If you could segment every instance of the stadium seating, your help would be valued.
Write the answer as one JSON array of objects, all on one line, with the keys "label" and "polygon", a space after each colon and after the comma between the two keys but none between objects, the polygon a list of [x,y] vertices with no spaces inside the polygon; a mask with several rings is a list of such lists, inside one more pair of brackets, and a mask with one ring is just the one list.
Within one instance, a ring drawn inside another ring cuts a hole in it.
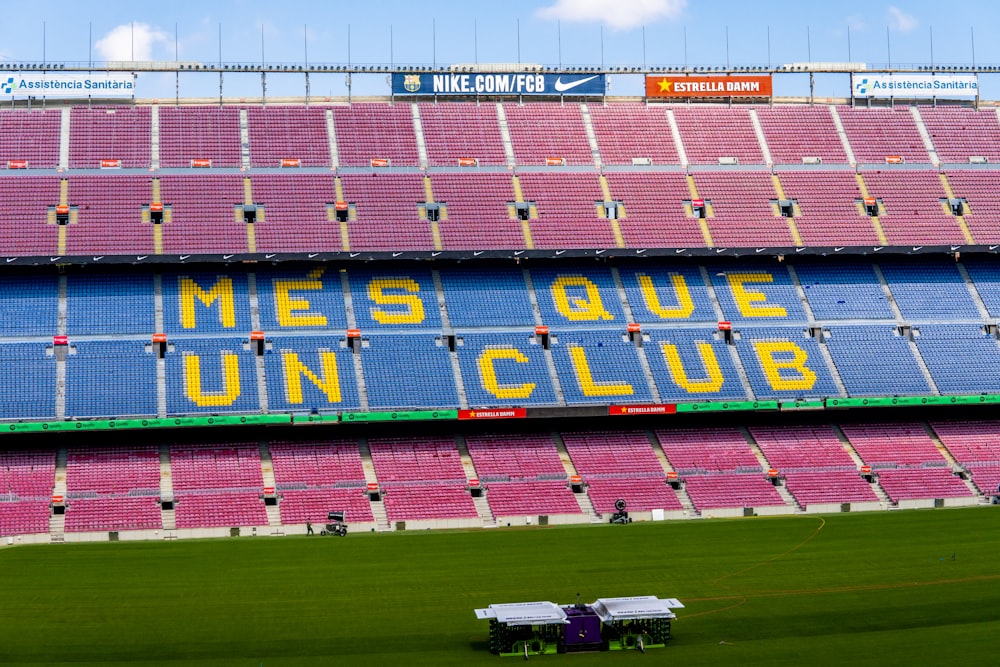
[{"label": "stadium seating", "polygon": [[373,522],[371,507],[366,494],[364,472],[357,444],[353,441],[339,440],[337,441],[300,443],[292,442],[273,442],[269,445],[277,491],[280,497],[279,506],[282,524],[300,524],[309,521],[319,525],[325,524],[329,511],[343,511],[348,522]]},{"label": "stadium seating", "polygon": [[837,131],[829,108],[824,106],[775,105],[770,107],[757,107],[756,112],[758,117],[775,165],[801,165],[804,158],[819,158],[823,164],[842,164],[848,161],[842,145],[837,135]]},{"label": "stadium seating", "polygon": [[251,106],[247,108],[251,167],[280,167],[283,160],[298,160],[302,167],[331,167],[331,158],[324,110],[318,107],[282,106],[269,105],[265,107]]},{"label": "stadium seating", "polygon": [[70,113],[69,168],[95,169],[102,167],[102,160],[120,161],[119,166],[123,168],[148,168],[151,164],[151,106],[141,106],[99,107],[73,107]]},{"label": "stadium seating", "polygon": [[227,106],[207,106],[179,107],[162,105],[158,108],[160,133],[160,167],[191,167],[194,160],[211,160],[211,167],[239,167],[241,163],[240,152],[240,127],[239,108]]},{"label": "stadium seating", "polygon": [[49,532],[50,503],[55,474],[55,453],[50,449],[24,450],[6,449],[0,452],[0,535],[7,536]]},{"label": "stadium seating", "polygon": [[424,519],[476,518],[478,514],[470,494],[466,488],[467,482],[458,451],[453,440],[441,438],[372,438],[369,442],[373,464],[383,490],[387,518],[391,522]]},{"label": "stadium seating", "polygon": [[12,109],[0,111],[0,162],[6,165],[9,161],[24,160],[29,168],[55,168],[59,162],[59,154],[61,115],[60,109],[36,110],[18,110]]},{"label": "stadium seating", "polygon": [[429,166],[451,167],[458,166],[460,160],[472,158],[476,161],[476,166],[501,166],[507,164],[495,104],[451,103],[447,104],[420,104],[419,109],[424,138],[426,142]]},{"label": "stadium seating", "polygon": [[65,527],[67,532],[106,531],[149,529],[162,528],[160,504],[160,461],[158,447],[133,445],[128,447],[98,448],[71,448],[68,454],[66,470],[67,503]]},{"label": "stadium seating", "polygon": [[907,163],[930,163],[930,158],[908,107],[862,109],[841,106],[836,108],[858,164],[885,164],[887,157],[900,157]]},{"label": "stadium seating", "polygon": [[388,160],[391,166],[420,166],[411,108],[409,104],[357,103],[349,106],[338,106],[333,109],[340,166],[372,166],[372,160]]},{"label": "stadium seating", "polygon": [[202,528],[224,526],[267,526],[268,520],[262,499],[263,487],[260,456],[257,444],[232,444],[221,446],[172,446],[170,451],[177,528]]},{"label": "stadium seating", "polygon": [[647,158],[655,165],[678,165],[680,161],[674,142],[664,106],[631,103],[601,104],[588,107],[602,162],[606,165],[633,165],[633,160]]}]

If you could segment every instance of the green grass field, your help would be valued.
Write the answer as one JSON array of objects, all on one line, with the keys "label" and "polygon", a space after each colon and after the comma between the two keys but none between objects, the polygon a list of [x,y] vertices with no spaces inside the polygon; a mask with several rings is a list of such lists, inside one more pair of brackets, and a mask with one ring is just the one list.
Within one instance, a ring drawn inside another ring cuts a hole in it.
[{"label": "green grass field", "polygon": [[968,509],[571,527],[351,535],[346,538],[300,537],[16,547],[0,550],[0,664],[171,664],[271,666],[333,664],[507,664],[515,660],[491,656],[486,650],[487,624],[475,620],[472,609],[492,603],[547,599],[557,602],[641,594],[680,598],[688,607],[679,611],[668,647],[643,655],[631,652],[532,658],[535,663],[571,665],[671,663],[679,665],[772,664],[994,664],[1000,625],[1000,512],[996,508]]}]

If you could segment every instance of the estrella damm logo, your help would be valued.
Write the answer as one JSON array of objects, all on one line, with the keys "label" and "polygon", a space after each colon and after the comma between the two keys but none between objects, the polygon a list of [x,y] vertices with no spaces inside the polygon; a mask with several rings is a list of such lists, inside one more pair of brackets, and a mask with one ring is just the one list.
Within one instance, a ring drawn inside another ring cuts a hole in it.
[{"label": "estrella damm logo", "polygon": [[420,74],[409,74],[404,76],[404,89],[409,92],[414,93],[420,90],[421,86]]},{"label": "estrella damm logo", "polygon": [[4,94],[11,94],[13,90],[15,78],[11,76],[5,81],[1,84],[2,88]]}]

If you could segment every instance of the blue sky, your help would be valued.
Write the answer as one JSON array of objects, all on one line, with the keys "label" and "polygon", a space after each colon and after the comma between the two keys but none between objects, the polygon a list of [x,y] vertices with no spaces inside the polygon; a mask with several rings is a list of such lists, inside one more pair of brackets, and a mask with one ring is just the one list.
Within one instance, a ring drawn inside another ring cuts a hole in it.
[{"label": "blue sky", "polygon": [[[356,64],[489,62],[559,64],[656,65],[724,65],[729,63],[762,65],[806,61],[860,61],[874,65],[891,63],[931,63],[942,63],[970,63],[973,59],[971,27],[975,26],[975,59],[978,64],[1000,64],[1000,47],[989,28],[998,24],[1000,3],[985,0],[961,2],[780,1],[714,0],[509,0],[503,2],[372,0],[365,2],[281,2],[254,0],[158,3],[113,0],[93,3],[71,2],[17,3],[5,8],[0,58],[9,63],[50,61],[78,62],[135,59],[174,60],[176,47],[180,60],[216,62],[219,58],[220,29],[223,62],[261,62],[262,33],[265,61],[272,63],[299,63],[307,56],[311,63],[345,63],[348,59],[347,37],[350,24],[350,60]],[[185,73],[180,82],[182,96],[218,96],[218,77]],[[174,75],[141,75],[137,94],[141,97],[173,97]],[[228,74],[225,80],[226,97],[260,95],[260,76]],[[304,94],[302,74],[268,78],[268,96]],[[311,82],[313,95],[345,95],[344,75],[314,75]],[[384,75],[355,76],[354,94],[388,94]],[[817,96],[847,95],[847,77],[817,77]],[[802,94],[808,91],[806,76],[785,76],[776,81],[776,94]],[[612,81],[612,94],[639,94],[641,80],[616,76]],[[983,97],[1000,97],[1000,74],[983,79]]]}]

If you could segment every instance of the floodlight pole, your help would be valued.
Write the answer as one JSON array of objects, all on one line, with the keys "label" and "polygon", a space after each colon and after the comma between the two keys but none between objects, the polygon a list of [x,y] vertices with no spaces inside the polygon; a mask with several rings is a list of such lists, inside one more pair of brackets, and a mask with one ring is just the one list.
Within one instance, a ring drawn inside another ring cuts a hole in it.
[{"label": "floodlight pole", "polygon": [[308,58],[308,31],[307,24],[304,24],[303,28],[304,42],[304,62],[306,71],[305,72],[305,103],[308,108],[310,99],[310,84]]},{"label": "floodlight pole", "polygon": [[222,38],[221,21],[218,25],[218,51],[219,73],[219,105],[222,106],[223,102],[223,83],[222,60]]}]

